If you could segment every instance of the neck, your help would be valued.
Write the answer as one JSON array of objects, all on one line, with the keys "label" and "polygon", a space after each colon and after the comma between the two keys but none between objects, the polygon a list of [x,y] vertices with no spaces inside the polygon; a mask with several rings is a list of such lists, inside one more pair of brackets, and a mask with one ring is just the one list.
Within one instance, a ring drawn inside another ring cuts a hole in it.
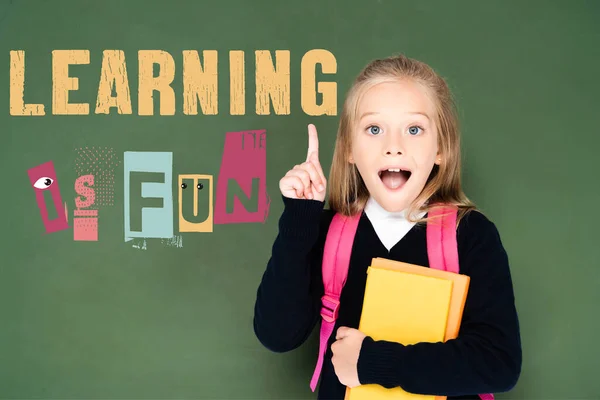
[{"label": "neck", "polygon": [[[376,219],[395,220],[393,221],[402,220],[407,220],[407,215],[408,209],[404,209],[400,211],[394,212],[388,211],[381,206],[373,197],[369,197],[364,210],[367,215],[371,219]],[[424,216],[427,212],[422,212],[417,214],[417,218]]]},{"label": "neck", "polygon": [[371,197],[368,200],[364,210],[382,244],[386,247],[388,251],[410,231],[415,224],[414,222],[409,222],[407,218],[407,209],[395,212],[390,212],[386,210]]},{"label": "neck", "polygon": [[385,210],[373,197],[369,197],[369,198],[365,207],[365,211],[369,216],[374,217],[379,219],[383,218],[388,219],[406,219],[406,209],[402,210],[403,211],[392,212]]}]

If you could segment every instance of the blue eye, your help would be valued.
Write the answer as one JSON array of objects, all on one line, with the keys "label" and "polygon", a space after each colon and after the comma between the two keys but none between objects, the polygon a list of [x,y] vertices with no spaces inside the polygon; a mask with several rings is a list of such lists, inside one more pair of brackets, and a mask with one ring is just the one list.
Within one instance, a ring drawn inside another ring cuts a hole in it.
[{"label": "blue eye", "polygon": [[415,129],[418,129],[425,130],[419,126],[413,126],[409,128],[409,132],[411,135],[415,135],[418,134],[418,130],[416,133]]},{"label": "blue eye", "polygon": [[368,128],[370,133],[376,135],[380,133],[381,131],[381,129],[377,126],[371,126]]}]

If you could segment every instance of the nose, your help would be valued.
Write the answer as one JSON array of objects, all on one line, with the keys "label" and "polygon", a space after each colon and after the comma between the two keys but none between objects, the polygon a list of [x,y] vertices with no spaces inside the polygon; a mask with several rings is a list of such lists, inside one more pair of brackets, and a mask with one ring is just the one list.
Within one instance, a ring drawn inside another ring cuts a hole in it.
[{"label": "nose", "polygon": [[402,144],[401,135],[397,134],[390,134],[387,138],[384,149],[387,156],[391,156],[400,155],[403,153],[403,149]]}]

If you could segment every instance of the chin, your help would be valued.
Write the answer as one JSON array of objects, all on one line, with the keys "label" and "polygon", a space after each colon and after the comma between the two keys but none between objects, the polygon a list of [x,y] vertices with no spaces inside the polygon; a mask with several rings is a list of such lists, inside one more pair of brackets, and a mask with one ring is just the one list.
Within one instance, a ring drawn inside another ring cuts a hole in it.
[{"label": "chin", "polygon": [[371,182],[370,187],[367,187],[370,194],[377,203],[388,212],[399,212],[407,209],[417,196],[411,189],[411,185],[406,182],[402,188],[391,190],[381,183],[381,179],[375,182]]}]

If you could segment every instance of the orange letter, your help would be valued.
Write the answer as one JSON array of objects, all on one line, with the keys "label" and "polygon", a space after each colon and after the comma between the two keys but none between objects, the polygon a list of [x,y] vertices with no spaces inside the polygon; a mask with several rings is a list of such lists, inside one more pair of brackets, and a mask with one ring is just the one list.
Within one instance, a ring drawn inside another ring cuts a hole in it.
[{"label": "orange letter", "polygon": [[204,114],[214,115],[218,113],[218,89],[217,51],[203,51],[204,69],[200,63],[199,56],[197,51],[183,51],[183,74],[184,102],[183,111],[185,115],[197,115],[197,99],[200,99],[202,109]]},{"label": "orange letter", "polygon": [[[156,90],[160,92],[160,115],[175,115],[175,94],[173,88],[170,86],[173,81],[175,72],[175,66],[173,58],[168,52],[157,50],[139,50],[139,80],[138,93],[139,115],[153,115],[154,104],[153,103],[153,91]],[[158,77],[154,77],[153,68],[155,63],[159,64],[160,68]]]},{"label": "orange letter", "polygon": [[18,51],[10,51],[10,114],[14,116],[41,116],[45,115],[44,109],[44,105],[40,104],[24,104],[25,63],[24,65],[25,51],[20,50]]},{"label": "orange letter", "polygon": [[245,80],[244,57],[244,51],[230,51],[230,115],[245,115]]},{"label": "orange letter", "polygon": [[[179,232],[213,232],[213,175],[189,174],[180,174],[179,179]],[[183,191],[192,192],[191,197],[188,193],[188,198],[190,197],[193,202],[193,218],[185,218],[183,210]],[[198,206],[199,202],[204,204],[208,203],[208,209],[206,214],[199,214]],[[206,181],[208,188],[205,189],[201,181],[202,180]],[[202,190],[202,196],[199,194]]]},{"label": "orange letter", "polygon": [[269,95],[273,101],[273,106],[276,114],[281,115],[289,115],[290,111],[290,54],[289,50],[281,51],[276,51],[277,67],[274,69],[270,51],[256,51],[256,113],[260,115],[270,115]]},{"label": "orange letter", "polygon": [[69,91],[73,91],[78,90],[78,78],[73,77],[69,77],[69,64],[89,64],[90,60],[90,54],[89,50],[53,50],[53,115],[85,115],[89,114],[89,104],[85,103],[78,103],[68,104]]},{"label": "orange letter", "polygon": [[315,65],[319,62],[322,66],[322,72],[334,74],[337,68],[336,60],[332,53],[326,50],[311,50],[304,55],[301,64],[301,76],[302,80],[301,87],[301,99],[302,109],[309,115],[316,116],[325,114],[328,115],[336,115],[337,111],[337,86],[336,82],[319,82],[317,87],[319,92],[324,97],[321,105],[316,105],[315,76]]},{"label": "orange letter", "polygon": [[[103,53],[103,59],[96,107],[95,114],[109,114],[111,107],[116,107],[118,114],[131,114],[132,110],[128,80],[124,52],[120,50],[105,50]],[[115,98],[111,96],[114,87],[116,94]]]}]

